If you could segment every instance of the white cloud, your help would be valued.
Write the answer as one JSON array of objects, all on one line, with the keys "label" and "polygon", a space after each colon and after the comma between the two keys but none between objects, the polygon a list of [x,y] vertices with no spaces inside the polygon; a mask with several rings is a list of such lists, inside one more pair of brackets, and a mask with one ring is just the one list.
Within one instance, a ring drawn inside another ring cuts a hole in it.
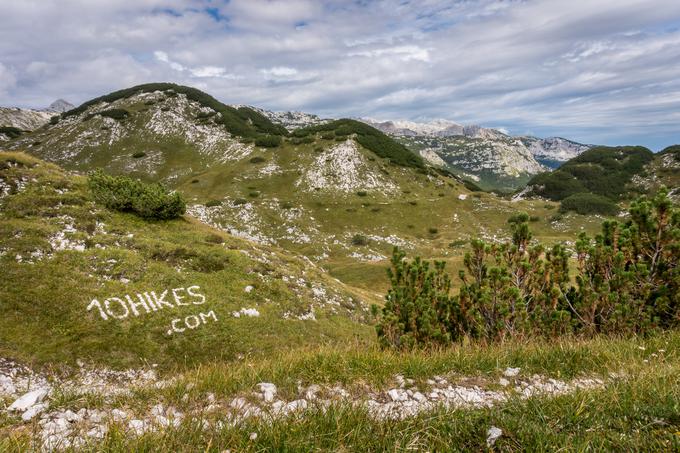
[{"label": "white cloud", "polygon": [[[677,123],[680,109],[680,3],[676,0],[597,0],[566,2],[559,0],[484,0],[455,2],[448,0],[350,2],[343,0],[233,0],[226,2],[203,0],[101,0],[93,3],[79,0],[3,0],[3,25],[0,29],[0,104],[41,107],[61,96],[76,103],[136,83],[169,80],[202,88],[225,102],[252,104],[274,109],[298,109],[334,116],[373,116],[385,118],[446,118],[468,123],[501,124],[513,131],[531,130],[544,135],[562,135],[582,141],[611,143],[633,141],[654,145],[680,139]],[[50,33],[26,35],[37,28]]]}]

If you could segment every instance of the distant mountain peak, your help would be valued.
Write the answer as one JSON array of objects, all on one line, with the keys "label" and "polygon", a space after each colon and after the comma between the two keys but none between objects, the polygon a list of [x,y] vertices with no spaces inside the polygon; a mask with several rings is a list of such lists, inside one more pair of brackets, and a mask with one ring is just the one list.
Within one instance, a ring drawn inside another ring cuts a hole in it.
[{"label": "distant mountain peak", "polygon": [[46,110],[51,112],[62,113],[75,108],[74,105],[65,100],[60,98],[51,103]]}]

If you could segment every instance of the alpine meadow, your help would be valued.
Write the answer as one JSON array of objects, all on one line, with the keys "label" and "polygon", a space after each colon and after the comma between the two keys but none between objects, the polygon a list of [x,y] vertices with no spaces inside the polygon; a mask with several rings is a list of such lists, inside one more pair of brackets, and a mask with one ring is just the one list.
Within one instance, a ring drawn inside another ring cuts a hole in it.
[{"label": "alpine meadow", "polygon": [[219,452],[680,451],[680,4],[672,0],[516,1],[171,0],[115,1],[0,0],[0,263],[0,452]]}]

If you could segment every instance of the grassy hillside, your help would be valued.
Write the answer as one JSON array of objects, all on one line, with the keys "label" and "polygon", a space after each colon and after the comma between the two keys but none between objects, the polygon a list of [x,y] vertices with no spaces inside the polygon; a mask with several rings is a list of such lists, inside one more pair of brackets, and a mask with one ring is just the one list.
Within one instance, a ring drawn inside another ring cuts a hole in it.
[{"label": "grassy hillside", "polygon": [[312,264],[290,257],[276,249],[256,245],[211,228],[189,217],[172,221],[148,222],[132,214],[112,212],[94,203],[83,178],[69,175],[54,166],[20,153],[0,153],[0,301],[0,355],[31,363],[74,363],[76,359],[116,367],[155,363],[170,367],[272,353],[292,345],[344,343],[355,340],[373,342],[373,327],[366,325],[368,300],[347,288]]}]

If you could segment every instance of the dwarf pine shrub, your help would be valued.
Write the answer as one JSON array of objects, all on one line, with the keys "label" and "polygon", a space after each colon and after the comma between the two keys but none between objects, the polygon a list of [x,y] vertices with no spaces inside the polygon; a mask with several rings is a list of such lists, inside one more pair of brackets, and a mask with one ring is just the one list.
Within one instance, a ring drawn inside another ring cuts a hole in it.
[{"label": "dwarf pine shrub", "polygon": [[680,210],[669,200],[667,190],[663,189],[651,199],[643,197],[632,204],[629,211],[630,217],[625,223],[609,220],[603,223],[601,233],[592,238],[582,232],[576,243],[576,285],[572,285],[569,270],[570,251],[561,243],[548,248],[533,240],[527,213],[514,216],[508,220],[513,239],[501,244],[491,244],[479,239],[472,240],[464,259],[464,270],[460,271],[461,286],[457,294],[452,295],[443,263],[429,263],[418,258],[408,262],[404,253],[395,247],[389,274],[391,284],[377,329],[381,345],[397,347],[447,343],[465,337],[494,341],[509,337],[552,336],[567,334],[590,336],[597,334],[643,334],[652,330],[673,328],[680,326]]},{"label": "dwarf pine shrub", "polygon": [[160,184],[147,184],[128,177],[106,175],[101,169],[89,174],[88,184],[93,195],[94,200],[113,210],[133,212],[146,219],[155,220],[166,220],[180,217],[186,210],[185,202],[180,193],[169,191]]}]

